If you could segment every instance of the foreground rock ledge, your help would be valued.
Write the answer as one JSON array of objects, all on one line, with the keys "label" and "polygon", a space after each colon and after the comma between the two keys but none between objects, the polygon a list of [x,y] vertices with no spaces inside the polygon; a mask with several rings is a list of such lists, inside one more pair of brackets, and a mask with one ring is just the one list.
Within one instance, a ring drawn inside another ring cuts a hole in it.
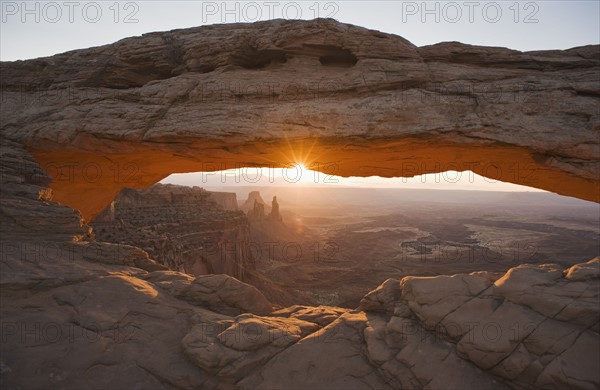
[{"label": "foreground rock ledge", "polygon": [[51,176],[55,199],[80,210],[87,221],[105,207],[123,187],[146,187],[175,172],[210,171],[247,166],[279,166],[299,161],[315,170],[338,175],[397,177],[452,170],[470,170],[487,177],[599,202],[600,148],[599,142],[600,52],[598,45],[559,51],[520,52],[503,48],[479,47],[452,42],[418,48],[400,37],[324,19],[310,21],[276,20],[251,24],[218,25],[147,34],[100,47],[73,51],[46,58],[1,63],[3,104],[0,112],[2,137],[23,143]]}]

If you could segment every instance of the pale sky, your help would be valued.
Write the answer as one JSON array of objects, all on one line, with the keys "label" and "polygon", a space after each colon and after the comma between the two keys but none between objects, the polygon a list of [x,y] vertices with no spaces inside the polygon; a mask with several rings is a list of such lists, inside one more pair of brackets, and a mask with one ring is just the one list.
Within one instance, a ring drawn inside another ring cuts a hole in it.
[{"label": "pale sky", "polygon": [[534,192],[543,191],[534,188],[506,183],[484,177],[469,171],[460,172],[454,171],[448,171],[435,174],[420,175],[410,178],[352,177],[346,178],[328,175],[323,173],[306,169],[302,166],[297,165],[284,168],[244,168],[213,172],[201,172],[181,174],[173,174],[160,182],[164,184],[168,183],[181,185],[205,187],[205,188],[229,186],[289,186],[289,185],[306,187],[325,186],[342,186],[378,188],[405,188],[420,189],[498,191],[530,191]]},{"label": "pale sky", "polygon": [[[251,22],[276,18],[295,19],[312,19],[316,17],[332,17],[340,21],[399,35],[420,46],[446,41],[458,41],[469,44],[506,47],[519,50],[565,49],[577,46],[600,43],[600,1],[398,1],[200,1],[0,1],[0,60],[9,61],[47,56],[70,50],[112,43],[120,39],[145,33],[219,23]],[[532,189],[525,187],[492,181],[467,172],[457,177],[449,172],[443,176],[429,175],[408,180],[396,179],[361,178],[339,179],[340,184],[366,186],[409,186],[413,188],[440,188],[510,190],[519,191]],[[183,179],[178,175],[168,179],[172,182],[191,180],[194,176]],[[238,177],[243,177],[243,172],[238,172]],[[282,178],[281,171],[275,175]]]},{"label": "pale sky", "polygon": [[161,31],[216,23],[249,22],[273,18],[302,19],[331,16],[340,21],[399,35],[420,46],[446,41],[458,41],[471,44],[508,47],[519,50],[562,49],[600,42],[600,1],[431,1],[268,1],[45,1],[7,1],[1,0],[0,59],[6,61],[47,56],[70,50],[111,43],[123,38],[154,31]]}]

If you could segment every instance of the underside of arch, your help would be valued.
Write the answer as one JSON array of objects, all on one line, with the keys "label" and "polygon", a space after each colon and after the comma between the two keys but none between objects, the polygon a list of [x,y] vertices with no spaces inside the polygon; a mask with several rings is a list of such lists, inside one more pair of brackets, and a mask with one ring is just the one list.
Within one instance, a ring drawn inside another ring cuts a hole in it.
[{"label": "underside of arch", "polygon": [[422,174],[449,171],[470,171],[488,178],[533,187],[597,202],[600,201],[600,187],[597,181],[579,178],[549,165],[547,159],[525,149],[506,145],[472,146],[446,142],[415,139],[366,141],[303,139],[303,140],[262,143],[224,144],[217,142],[200,142],[160,145],[117,142],[114,146],[105,145],[98,150],[112,150],[112,153],[101,153],[53,150],[33,150],[32,154],[54,179],[51,184],[55,200],[79,209],[86,219],[90,220],[115,198],[122,188],[146,188],[171,174],[201,171],[205,172],[246,167],[284,167],[300,162],[311,168],[327,174],[347,177],[352,176],[411,177]]}]

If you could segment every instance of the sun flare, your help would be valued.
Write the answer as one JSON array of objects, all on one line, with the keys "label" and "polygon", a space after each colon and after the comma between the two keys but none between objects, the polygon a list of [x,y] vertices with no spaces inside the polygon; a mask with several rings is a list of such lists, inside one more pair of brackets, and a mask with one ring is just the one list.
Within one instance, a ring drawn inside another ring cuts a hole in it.
[{"label": "sun flare", "polygon": [[305,163],[295,163],[294,165],[297,170],[301,173],[304,173],[309,170],[308,169],[304,164]]},{"label": "sun flare", "polygon": [[312,182],[313,178],[313,172],[307,168],[304,163],[296,162],[291,169],[293,171],[294,179],[293,181],[300,184],[304,184]]}]

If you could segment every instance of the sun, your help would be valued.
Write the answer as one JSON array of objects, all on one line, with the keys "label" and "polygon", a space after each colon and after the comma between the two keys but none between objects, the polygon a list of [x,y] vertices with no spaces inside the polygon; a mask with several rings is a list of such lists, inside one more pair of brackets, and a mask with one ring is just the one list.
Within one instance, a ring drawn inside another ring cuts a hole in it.
[{"label": "sun", "polygon": [[304,164],[305,163],[294,163],[295,167],[299,172],[303,174],[307,172],[308,170]]},{"label": "sun", "polygon": [[304,163],[296,162],[288,169],[286,171],[284,176],[288,182],[292,183],[305,184],[311,183],[313,180],[313,172],[309,169],[308,169]]},{"label": "sun", "polygon": [[294,167],[297,172],[299,176],[299,178],[298,182],[301,183],[305,183],[310,182],[311,178],[311,171],[303,164],[305,163],[295,163]]}]

